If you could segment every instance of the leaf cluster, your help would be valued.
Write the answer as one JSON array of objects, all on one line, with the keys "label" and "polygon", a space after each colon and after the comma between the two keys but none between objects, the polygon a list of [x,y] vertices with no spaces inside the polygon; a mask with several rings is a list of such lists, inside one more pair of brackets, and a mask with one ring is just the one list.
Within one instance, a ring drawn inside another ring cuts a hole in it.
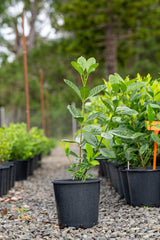
[{"label": "leaf cluster", "polygon": [[[100,121],[100,119],[96,117],[95,125],[101,127],[103,130],[101,134],[101,146],[100,150],[101,154],[108,158],[112,159],[119,160],[120,164],[125,164],[129,163],[132,167],[139,166],[144,167],[151,164],[151,162],[153,155],[153,140],[160,144],[159,138],[155,133],[147,130],[146,121],[148,120],[151,126],[152,122],[160,119],[160,100],[159,98],[160,92],[159,93],[160,84],[157,80],[152,81],[150,75],[149,76],[142,78],[138,73],[136,78],[130,80],[127,76],[124,80],[116,72],[114,75],[110,75],[109,82],[106,82],[106,86],[105,95],[101,96],[99,103],[99,108],[102,111],[105,121]],[[90,112],[88,119],[92,119],[97,114],[94,109],[97,108],[97,101],[93,97]]]},{"label": "leaf cluster", "polygon": [[[79,122],[80,128],[79,132],[75,139],[76,140],[63,140],[63,142],[67,142],[65,144],[61,143],[61,144],[65,151],[67,157],[70,163],[69,171],[72,172],[73,177],[79,180],[84,180],[91,175],[87,174],[88,170],[100,163],[94,159],[99,155],[98,148],[98,142],[96,136],[100,134],[101,129],[93,125],[89,124],[85,121],[85,113],[86,115],[85,103],[92,97],[99,93],[107,87],[104,85],[99,85],[91,89],[87,86],[87,81],[90,74],[95,71],[98,66],[98,63],[96,63],[96,59],[92,57],[87,60],[82,56],[77,59],[78,60],[71,63],[75,70],[79,73],[81,80],[81,86],[79,87],[72,82],[68,80],[64,80],[67,85],[77,94],[81,101],[81,111],[74,106],[70,105],[67,107],[71,114],[73,118]],[[69,143],[75,143],[79,145],[79,155],[71,151],[69,147]],[[69,155],[75,156],[75,160],[73,163]],[[96,148],[96,151],[93,150]]]}]

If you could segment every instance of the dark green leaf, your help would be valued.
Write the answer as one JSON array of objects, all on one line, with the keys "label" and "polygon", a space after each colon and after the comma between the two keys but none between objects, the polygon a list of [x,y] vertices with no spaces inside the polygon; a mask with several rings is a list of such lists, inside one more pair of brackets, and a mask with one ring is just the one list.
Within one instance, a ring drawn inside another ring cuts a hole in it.
[{"label": "dark green leaf", "polygon": [[70,81],[65,79],[66,80],[64,80],[66,84],[74,90],[81,99],[80,89],[79,91],[79,89],[74,83]]},{"label": "dark green leaf", "polygon": [[147,109],[148,118],[149,122],[149,125],[151,125],[154,120],[155,116],[155,113],[153,109],[150,104],[148,104]]},{"label": "dark green leaf", "polygon": [[78,143],[77,142],[73,140],[63,139],[62,138],[62,142],[74,143]]},{"label": "dark green leaf", "polygon": [[147,150],[148,152],[149,146],[148,144],[143,144],[140,148],[140,153],[141,155],[145,153]]},{"label": "dark green leaf", "polygon": [[96,137],[92,134],[88,132],[84,132],[83,135],[83,139],[88,143],[94,148],[98,147],[97,146],[97,141]]},{"label": "dark green leaf", "polygon": [[100,112],[96,112],[98,113],[94,113],[90,115],[89,115],[85,121],[86,122],[92,121],[96,119],[105,120],[107,119],[104,113]]},{"label": "dark green leaf", "polygon": [[106,85],[101,85],[97,86],[95,88],[91,89],[89,96],[90,97],[91,97],[99,93],[106,88]]},{"label": "dark green leaf", "polygon": [[75,106],[69,105],[67,107],[70,112],[74,118],[75,119],[80,122],[83,122],[84,119],[80,114],[78,110]]},{"label": "dark green leaf", "polygon": [[101,150],[100,148],[100,152],[104,157],[109,158],[116,158],[115,152],[110,149],[106,148],[102,148]]},{"label": "dark green leaf", "polygon": [[160,139],[153,131],[151,135],[151,136],[154,142],[156,142],[159,146],[160,144]]},{"label": "dark green leaf", "polygon": [[101,98],[102,101],[107,108],[112,112],[113,112],[114,108],[112,101],[108,99],[103,99]]},{"label": "dark green leaf", "polygon": [[82,100],[86,100],[88,97],[90,93],[90,89],[87,87],[81,87],[80,91],[81,97]]}]

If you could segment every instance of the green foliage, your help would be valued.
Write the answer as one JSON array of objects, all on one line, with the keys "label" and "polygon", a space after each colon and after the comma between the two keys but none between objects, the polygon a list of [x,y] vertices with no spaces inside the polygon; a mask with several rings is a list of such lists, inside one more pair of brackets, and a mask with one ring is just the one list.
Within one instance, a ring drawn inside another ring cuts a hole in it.
[{"label": "green foliage", "polygon": [[[146,122],[148,119],[151,126],[153,121],[159,120],[160,109],[159,111],[160,100],[158,96],[160,84],[158,80],[151,80],[150,74],[143,78],[138,73],[136,78],[130,80],[127,76],[124,80],[117,74],[109,76],[109,82],[106,82],[106,86],[105,95],[99,97],[99,101],[96,97],[91,99],[90,110],[89,116],[87,116],[87,119],[94,120],[94,123],[97,128],[101,127],[101,137],[99,140],[100,150],[101,154],[113,161],[118,159],[120,164],[127,164],[128,161],[132,167],[144,167],[151,164],[153,153],[153,141],[156,141],[159,146],[160,138],[156,134],[151,131],[148,131],[146,127]],[[105,115],[104,121],[102,121],[98,118],[99,110]]]},{"label": "green foliage", "polygon": [[0,132],[0,164],[5,161],[8,161],[9,157],[10,159],[11,149],[11,144],[4,128],[2,129],[1,127]]},{"label": "green foliage", "polygon": [[[68,140],[63,140],[63,142],[67,142],[65,144],[61,143],[61,145],[65,151],[67,157],[70,163],[70,168],[68,169],[72,174],[73,178],[84,181],[84,180],[92,175],[87,174],[88,170],[100,163],[94,159],[99,155],[99,154],[96,142],[97,142],[96,135],[101,135],[101,128],[87,123],[84,118],[85,114],[85,104],[87,100],[94,96],[106,88],[104,84],[91,89],[87,85],[87,81],[90,73],[95,71],[98,65],[93,57],[87,60],[83,57],[79,57],[76,62],[72,61],[72,65],[80,75],[82,86],[78,88],[75,84],[68,80],[64,80],[67,85],[78,95],[81,101],[82,105],[80,111],[75,107],[71,105],[68,106],[68,109],[72,115],[74,119],[78,121],[80,125],[80,129],[79,134],[75,140],[76,141]],[[76,142],[79,146],[79,156],[74,152],[72,152],[69,146],[70,143],[74,143]],[[75,157],[75,161],[73,163],[70,155]],[[95,150],[96,147],[96,152]]]},{"label": "green foliage", "polygon": [[23,123],[19,124],[13,124],[12,122],[8,128],[6,127],[0,129],[1,134],[0,135],[0,147],[1,145],[0,152],[0,160],[1,162],[11,160],[25,160],[31,158],[35,155],[41,153],[45,155],[50,152],[51,149],[56,146],[56,141],[53,139],[48,139],[48,138],[44,136],[43,131],[35,127],[31,129],[29,133],[27,131],[26,124]]}]

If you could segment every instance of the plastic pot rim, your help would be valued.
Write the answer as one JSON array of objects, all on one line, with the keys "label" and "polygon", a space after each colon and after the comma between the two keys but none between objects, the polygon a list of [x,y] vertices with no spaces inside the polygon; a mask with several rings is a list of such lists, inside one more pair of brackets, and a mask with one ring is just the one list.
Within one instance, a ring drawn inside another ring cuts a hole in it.
[{"label": "plastic pot rim", "polygon": [[75,180],[71,179],[57,179],[51,182],[54,184],[65,184],[63,185],[68,184],[87,184],[94,183],[98,183],[102,181],[102,179],[98,178],[89,178],[91,179],[87,179],[84,181]]}]

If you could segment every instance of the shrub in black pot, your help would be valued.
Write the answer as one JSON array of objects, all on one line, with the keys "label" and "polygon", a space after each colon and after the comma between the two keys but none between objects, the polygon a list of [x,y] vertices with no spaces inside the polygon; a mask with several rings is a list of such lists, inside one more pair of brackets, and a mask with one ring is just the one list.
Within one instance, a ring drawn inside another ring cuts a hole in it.
[{"label": "shrub in black pot", "polygon": [[[112,149],[115,149],[115,154],[123,159],[125,159],[128,170],[124,171],[124,177],[121,178],[123,187],[127,194],[127,188],[129,188],[129,199],[126,201],[135,206],[139,206],[143,205],[150,206],[160,206],[159,188],[157,182],[159,178],[159,170],[149,169],[146,166],[151,166],[153,153],[154,143],[160,144],[160,138],[153,132],[147,130],[147,125],[146,121],[148,120],[148,125],[152,126],[153,121],[159,120],[159,112],[160,100],[158,90],[160,86],[159,82],[155,81],[150,81],[151,79],[149,75],[143,79],[138,75],[132,82],[128,79],[122,79],[115,74],[110,82],[111,86],[117,93],[117,97],[119,100],[120,105],[116,107],[112,120],[114,120],[115,127],[107,133],[112,136]],[[121,150],[117,153],[117,149],[121,148]],[[151,181],[153,184],[153,189],[151,186]],[[156,129],[160,129],[158,125]],[[122,83],[123,87],[120,87]]]},{"label": "shrub in black pot", "polygon": [[[75,107],[71,105],[68,106],[68,108],[73,117],[79,122],[80,126],[80,130],[78,135],[75,140],[64,140],[61,144],[65,151],[67,157],[70,163],[70,168],[68,169],[72,174],[73,179],[62,180],[57,180],[53,181],[58,217],[59,227],[62,228],[69,226],[86,228],[91,227],[98,223],[98,209],[99,205],[100,183],[100,179],[93,179],[91,174],[87,173],[90,169],[99,164],[99,163],[95,158],[100,154],[98,151],[99,146],[96,136],[100,134],[96,130],[97,128],[90,124],[87,124],[87,120],[85,121],[84,113],[86,113],[85,102],[93,96],[98,93],[105,88],[105,85],[101,85],[94,88],[90,90],[86,85],[89,74],[94,71],[98,65],[95,59],[91,58],[87,60],[83,57],[79,57],[77,62],[72,62],[73,67],[79,72],[82,82],[82,87],[79,89],[75,84],[68,80],[65,80],[65,83],[74,90],[81,100],[82,104],[81,112]],[[78,144],[79,148],[79,153],[74,152],[70,149],[69,144],[74,143]],[[74,161],[71,156],[75,157]],[[91,144],[91,139],[94,140]]]}]

